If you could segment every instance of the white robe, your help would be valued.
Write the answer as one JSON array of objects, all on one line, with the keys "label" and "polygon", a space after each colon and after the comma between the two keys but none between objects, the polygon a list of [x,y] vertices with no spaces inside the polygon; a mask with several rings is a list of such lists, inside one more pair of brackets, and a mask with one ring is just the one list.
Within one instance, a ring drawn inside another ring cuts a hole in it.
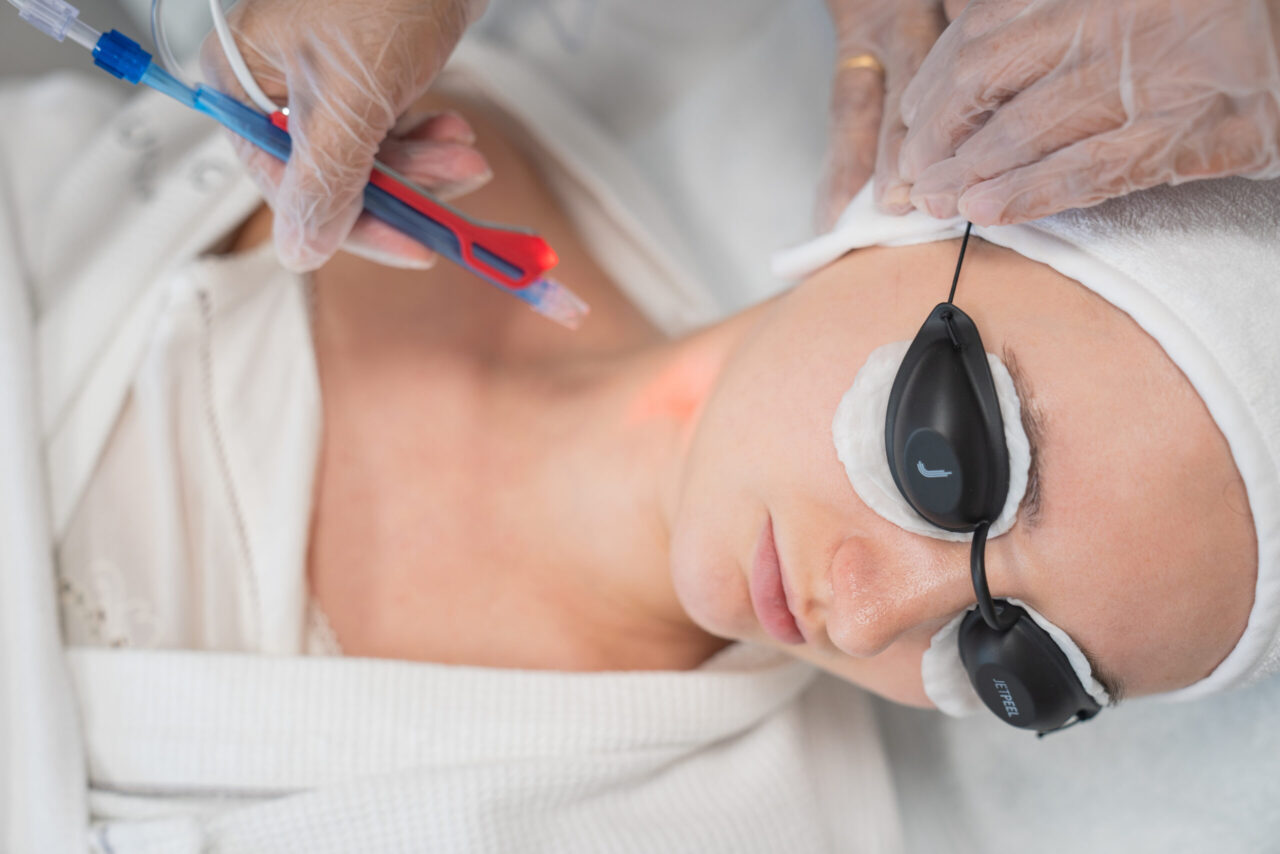
[{"label": "white robe", "polygon": [[[0,439],[5,467],[1,588],[4,769],[0,806],[5,851],[264,851],[438,850],[897,851],[901,843],[892,792],[864,696],[795,662],[738,648],[689,673],[559,674],[296,656],[305,649],[305,585],[301,569],[309,482],[306,360],[296,358],[306,332],[298,284],[264,269],[254,290],[219,265],[271,265],[264,254],[222,263],[197,258],[258,203],[225,144],[200,118],[146,92],[123,107],[113,90],[64,78],[0,93],[10,128],[0,162],[4,370]],[[521,67],[476,45],[462,51],[486,60],[495,97],[518,91],[548,161],[564,158],[552,180],[591,245],[642,307],[669,330],[700,323],[719,310],[691,270],[707,250],[665,223],[659,195],[620,147],[551,89],[520,88]],[[136,453],[191,465],[184,480],[143,467],[97,498],[96,522],[115,500],[119,520],[155,518],[151,532],[101,530],[76,544],[77,514],[111,464],[107,448],[127,433]],[[112,604],[113,620],[63,654],[59,640],[51,546],[83,571],[81,592]],[[177,621],[147,596],[101,599],[121,576],[146,562],[151,593],[196,606],[199,619]],[[292,423],[269,417],[273,381],[290,390]],[[93,550],[106,537],[123,557],[98,565]],[[198,496],[174,488],[192,483],[210,485]]]}]

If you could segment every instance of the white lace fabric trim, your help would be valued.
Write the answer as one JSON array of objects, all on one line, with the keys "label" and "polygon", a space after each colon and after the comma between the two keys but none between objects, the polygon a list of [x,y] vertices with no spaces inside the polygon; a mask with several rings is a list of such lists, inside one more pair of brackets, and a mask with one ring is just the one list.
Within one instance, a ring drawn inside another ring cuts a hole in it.
[{"label": "white lace fabric trim", "polygon": [[149,648],[155,646],[159,617],[153,605],[130,595],[123,572],[113,563],[100,559],[92,562],[85,577],[79,579],[63,572],[58,576],[58,588],[66,642],[70,645],[86,645],[119,648]]},{"label": "white lace fabric trim", "polygon": [[306,632],[304,651],[305,655],[324,657],[340,657],[344,655],[341,644],[328,618],[315,599],[310,598],[306,622]]}]

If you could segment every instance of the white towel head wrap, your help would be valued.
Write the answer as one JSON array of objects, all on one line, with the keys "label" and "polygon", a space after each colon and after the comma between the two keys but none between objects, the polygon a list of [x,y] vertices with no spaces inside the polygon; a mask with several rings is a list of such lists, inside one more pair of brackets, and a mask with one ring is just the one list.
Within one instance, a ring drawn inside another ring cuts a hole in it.
[{"label": "white towel head wrap", "polygon": [[[975,235],[1047,265],[1078,282],[1129,315],[1158,342],[1193,385],[1226,439],[1245,485],[1257,537],[1258,565],[1253,605],[1242,638],[1215,670],[1200,681],[1161,697],[1182,700],[1253,683],[1280,670],[1280,181],[1225,179],[1158,188],[1018,226],[974,228]],[[790,278],[802,277],[855,248],[873,245],[904,245],[959,237],[963,224],[960,220],[940,221],[915,212],[899,218],[882,215],[874,208],[869,185],[855,198],[830,233],[774,257],[774,273]]]}]

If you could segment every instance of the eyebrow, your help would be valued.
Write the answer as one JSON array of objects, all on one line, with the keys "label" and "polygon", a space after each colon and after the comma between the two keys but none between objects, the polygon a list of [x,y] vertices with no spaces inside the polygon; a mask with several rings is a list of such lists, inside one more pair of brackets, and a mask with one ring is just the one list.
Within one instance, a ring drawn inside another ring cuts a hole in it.
[{"label": "eyebrow", "polygon": [[1045,419],[1029,382],[1021,370],[1015,353],[1007,343],[1002,349],[1001,357],[1012,379],[1020,404],[1020,415],[1023,428],[1028,440],[1030,452],[1030,462],[1026,489],[1019,510],[1022,522],[1032,529],[1039,525],[1042,513],[1042,492],[1040,472],[1041,447],[1045,430]]},{"label": "eyebrow", "polygon": [[1125,695],[1126,686],[1123,680],[1101,669],[1095,656],[1077,642],[1077,645],[1081,650],[1090,666],[1094,677],[1106,691],[1110,698],[1109,706],[1113,707],[1119,704]]},{"label": "eyebrow", "polygon": [[[1021,405],[1020,416],[1024,431],[1028,439],[1030,458],[1027,486],[1019,510],[1020,520],[1030,528],[1036,528],[1041,522],[1043,507],[1042,491],[1040,471],[1041,449],[1045,432],[1045,418],[1029,381],[1021,369],[1016,354],[1006,343],[1002,348],[1001,357],[1011,377]],[[1126,686],[1123,680],[1101,668],[1096,657],[1081,644],[1075,641],[1090,666],[1093,675],[1110,696],[1110,706],[1116,706],[1125,695]]]}]

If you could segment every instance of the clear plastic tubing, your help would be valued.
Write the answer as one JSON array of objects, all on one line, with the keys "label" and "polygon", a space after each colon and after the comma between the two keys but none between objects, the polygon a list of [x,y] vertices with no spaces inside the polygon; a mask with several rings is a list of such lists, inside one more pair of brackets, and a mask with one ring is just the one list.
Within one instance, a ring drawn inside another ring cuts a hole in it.
[{"label": "clear plastic tubing", "polygon": [[92,52],[101,34],[91,27],[79,20],[79,10],[63,0],[9,0],[19,11],[22,18],[38,29],[60,42],[68,38]]}]

